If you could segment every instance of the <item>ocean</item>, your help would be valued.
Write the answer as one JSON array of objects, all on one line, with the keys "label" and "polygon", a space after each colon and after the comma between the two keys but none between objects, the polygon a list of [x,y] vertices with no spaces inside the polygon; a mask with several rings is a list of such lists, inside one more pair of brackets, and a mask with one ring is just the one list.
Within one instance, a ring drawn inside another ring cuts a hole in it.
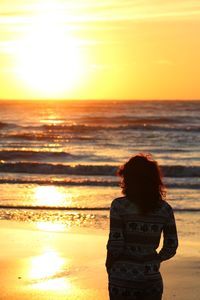
[{"label": "ocean", "polygon": [[138,153],[151,153],[161,166],[167,190],[167,200],[184,223],[186,212],[188,221],[185,225],[188,229],[192,222],[199,221],[200,203],[199,199],[200,183],[200,101],[35,101],[30,101],[0,101],[0,219],[28,222],[63,224],[69,228],[92,227],[102,229],[107,228],[108,224],[110,203],[116,197],[122,196],[119,184],[119,179],[116,175],[117,168],[132,156]]}]

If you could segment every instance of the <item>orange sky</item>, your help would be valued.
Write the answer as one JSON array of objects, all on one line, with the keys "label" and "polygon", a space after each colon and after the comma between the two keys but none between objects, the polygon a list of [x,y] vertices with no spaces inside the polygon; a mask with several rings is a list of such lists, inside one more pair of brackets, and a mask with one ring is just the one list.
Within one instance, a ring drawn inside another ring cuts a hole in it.
[{"label": "orange sky", "polygon": [[0,99],[142,99],[200,99],[200,2],[189,0],[141,0],[136,1],[106,0],[99,1],[91,0],[56,1],[34,0],[0,0]]}]

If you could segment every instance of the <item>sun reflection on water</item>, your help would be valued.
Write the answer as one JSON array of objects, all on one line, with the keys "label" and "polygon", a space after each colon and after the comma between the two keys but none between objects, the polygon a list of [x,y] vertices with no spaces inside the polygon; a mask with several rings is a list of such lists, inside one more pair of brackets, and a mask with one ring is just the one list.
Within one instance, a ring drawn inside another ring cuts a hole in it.
[{"label": "sun reflection on water", "polygon": [[36,186],[34,190],[34,197],[36,201],[37,205],[52,206],[70,206],[72,202],[72,195],[69,193],[64,193],[59,187],[51,186]]}]

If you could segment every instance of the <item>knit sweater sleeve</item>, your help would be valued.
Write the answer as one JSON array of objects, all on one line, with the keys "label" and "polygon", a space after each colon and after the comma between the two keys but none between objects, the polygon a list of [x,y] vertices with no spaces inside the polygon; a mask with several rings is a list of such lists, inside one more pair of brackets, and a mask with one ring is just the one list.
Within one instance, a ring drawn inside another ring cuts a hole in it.
[{"label": "knit sweater sleeve", "polygon": [[168,213],[168,216],[166,220],[166,222],[163,227],[163,246],[158,255],[159,255],[159,257],[160,261],[164,261],[169,259],[175,255],[178,245],[178,238],[177,233],[176,224],[173,211],[170,205],[167,209]]},{"label": "knit sweater sleeve", "polygon": [[106,265],[107,271],[123,252],[124,248],[124,242],[123,225],[123,221],[121,216],[120,215],[120,204],[115,200],[114,200],[111,205],[110,214],[110,227],[109,238],[107,244],[107,252]]}]

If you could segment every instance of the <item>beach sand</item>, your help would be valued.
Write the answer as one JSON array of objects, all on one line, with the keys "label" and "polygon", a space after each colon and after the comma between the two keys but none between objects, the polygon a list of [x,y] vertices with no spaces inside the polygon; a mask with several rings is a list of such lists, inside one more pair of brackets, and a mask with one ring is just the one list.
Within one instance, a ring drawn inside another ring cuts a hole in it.
[{"label": "beach sand", "polygon": [[[18,222],[2,220],[0,232],[0,263],[1,267],[0,274],[0,300],[26,300],[30,299],[49,300],[66,299],[73,300],[77,299],[104,300],[108,299],[107,286],[107,276],[104,265],[106,252],[107,232],[102,230],[80,230],[75,232],[69,231],[62,231],[63,228],[47,226],[40,224]],[[164,280],[164,291],[163,300],[195,300],[199,299],[200,291],[199,279],[200,277],[200,243],[197,241],[180,240],[180,245],[178,253],[175,258],[162,264],[161,269]]]}]

